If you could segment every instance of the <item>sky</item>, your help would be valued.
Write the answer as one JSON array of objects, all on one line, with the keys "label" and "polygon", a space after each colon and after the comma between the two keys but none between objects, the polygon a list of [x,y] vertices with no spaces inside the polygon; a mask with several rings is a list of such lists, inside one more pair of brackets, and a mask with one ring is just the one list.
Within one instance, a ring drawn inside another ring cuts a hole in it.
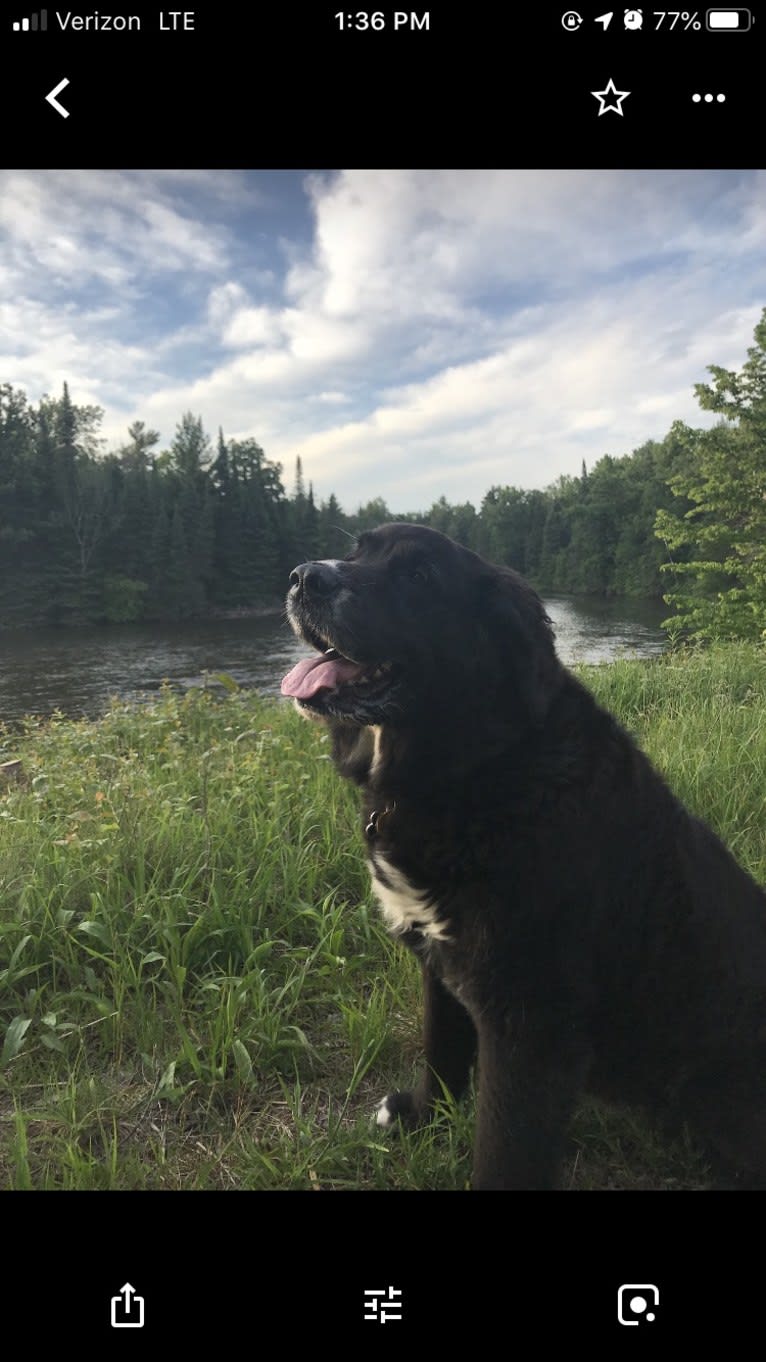
[{"label": "sky", "polygon": [[711,364],[740,368],[766,300],[766,172],[749,171],[163,171],[0,171],[0,380],[22,388],[33,402],[68,382],[73,401],[103,407],[104,451],[117,450],[136,418],[158,431],[166,448],[184,411],[200,415],[212,437],[256,438],[292,490],[297,455],[319,502],[334,492],[347,512],[380,495],[392,511],[426,510],[439,497],[478,504],[493,484],[540,488],[604,456],[626,454],[649,438],[661,439],[675,419],[707,425],[692,390]]}]

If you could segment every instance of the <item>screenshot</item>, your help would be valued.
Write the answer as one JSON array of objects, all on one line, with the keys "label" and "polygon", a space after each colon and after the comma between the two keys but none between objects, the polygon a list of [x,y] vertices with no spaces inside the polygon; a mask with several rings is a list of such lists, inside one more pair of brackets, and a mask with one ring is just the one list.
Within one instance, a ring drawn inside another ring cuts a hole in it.
[{"label": "screenshot", "polygon": [[766,8],[435,5],[368,9],[199,3],[191,9],[24,7],[11,3],[0,22],[5,153],[0,162],[0,1156],[7,1319],[47,1342],[330,1346],[589,1345],[619,1357],[651,1342],[738,1345],[758,1328],[757,1192],[766,1190],[766,180],[761,127]]}]

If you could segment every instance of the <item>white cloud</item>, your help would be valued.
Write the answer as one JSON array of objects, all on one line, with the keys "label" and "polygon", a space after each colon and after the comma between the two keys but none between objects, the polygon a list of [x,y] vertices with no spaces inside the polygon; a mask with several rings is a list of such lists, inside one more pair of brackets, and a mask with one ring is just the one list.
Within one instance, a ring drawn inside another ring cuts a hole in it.
[{"label": "white cloud", "polygon": [[105,434],[116,441],[136,416],[160,428],[165,443],[187,408],[231,436],[253,435],[289,469],[298,453],[319,498],[333,491],[349,506],[380,493],[397,508],[425,506],[440,495],[478,500],[493,481],[539,486],[608,452],[620,455],[649,437],[661,437],[674,417],[704,423],[691,386],[705,379],[708,363],[739,367],[766,296],[766,175],[742,172],[524,172],[464,171],[358,171],[307,177],[303,220],[279,198],[285,182],[228,172],[6,172],[0,180],[0,362],[4,374],[35,397],[67,379],[76,399],[106,405]]},{"label": "white cloud", "polygon": [[266,307],[245,307],[233,312],[227,321],[222,333],[222,344],[229,348],[243,348],[278,343],[281,338],[280,320],[273,310]]}]

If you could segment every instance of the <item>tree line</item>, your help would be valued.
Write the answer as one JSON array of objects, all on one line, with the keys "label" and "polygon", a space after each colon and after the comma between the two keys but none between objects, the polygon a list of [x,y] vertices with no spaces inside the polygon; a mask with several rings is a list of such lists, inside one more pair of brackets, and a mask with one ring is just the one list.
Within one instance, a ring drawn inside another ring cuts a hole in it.
[{"label": "tree line", "polygon": [[649,441],[622,457],[609,455],[540,491],[505,485],[490,486],[479,507],[440,499],[424,513],[391,508],[379,497],[348,514],[332,493],[317,505],[311,483],[306,489],[299,458],[291,493],[286,492],[281,465],[270,461],[255,439],[211,441],[198,416],[182,416],[169,448],[160,451],[158,433],[136,420],[117,452],[102,452],[100,408],[75,404],[65,383],[61,396],[32,403],[18,387],[0,385],[0,625],[171,620],[278,605],[294,564],[315,557],[342,557],[356,533],[392,519],[430,525],[496,562],[516,568],[541,591],[665,597],[673,607],[675,631],[700,636],[766,636],[766,310],[741,373],[711,366],[712,382],[695,387],[700,405],[721,418],[710,430],[694,429],[676,421],[662,440]]}]

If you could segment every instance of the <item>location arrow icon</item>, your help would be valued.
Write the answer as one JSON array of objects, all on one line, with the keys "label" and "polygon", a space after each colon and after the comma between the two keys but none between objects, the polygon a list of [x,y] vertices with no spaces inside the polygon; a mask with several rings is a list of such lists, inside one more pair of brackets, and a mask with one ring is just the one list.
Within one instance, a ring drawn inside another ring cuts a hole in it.
[{"label": "location arrow icon", "polygon": [[606,32],[613,17],[613,12],[609,12],[597,17],[596,17],[594,21],[602,24],[605,32]]},{"label": "location arrow icon", "polygon": [[62,106],[58,101],[56,97],[62,92],[69,83],[68,79],[64,78],[54,89],[45,96],[46,101],[64,118],[69,118],[69,111]]}]

